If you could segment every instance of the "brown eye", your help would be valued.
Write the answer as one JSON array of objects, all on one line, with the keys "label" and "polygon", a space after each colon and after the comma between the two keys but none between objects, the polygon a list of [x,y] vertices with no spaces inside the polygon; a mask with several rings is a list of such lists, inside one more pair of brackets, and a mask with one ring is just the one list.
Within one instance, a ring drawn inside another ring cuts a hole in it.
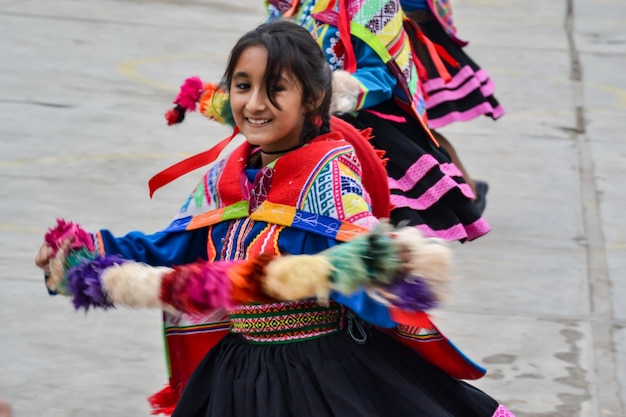
[{"label": "brown eye", "polygon": [[271,92],[276,93],[280,92],[285,91],[285,88],[281,85],[273,85],[275,86],[271,86],[270,89]]},{"label": "brown eye", "polygon": [[239,90],[246,90],[250,89],[250,85],[249,83],[241,82],[235,84],[235,88]]}]

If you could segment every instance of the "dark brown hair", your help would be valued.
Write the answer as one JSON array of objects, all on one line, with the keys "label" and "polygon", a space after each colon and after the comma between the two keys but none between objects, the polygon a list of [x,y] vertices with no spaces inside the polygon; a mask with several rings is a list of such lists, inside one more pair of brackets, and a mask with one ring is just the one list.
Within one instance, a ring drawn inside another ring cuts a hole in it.
[{"label": "dark brown hair", "polygon": [[267,94],[270,101],[273,105],[280,109],[275,100],[275,90],[271,87],[277,84],[283,72],[287,72],[298,79],[302,87],[302,105],[309,105],[318,103],[323,94],[322,102],[307,113],[300,140],[306,141],[330,131],[330,108],[332,81],[332,74],[321,49],[308,31],[294,23],[282,21],[263,24],[241,37],[231,52],[226,70],[223,77],[222,88],[229,91],[236,64],[244,51],[251,47],[263,47],[267,52],[267,60],[264,79]]}]

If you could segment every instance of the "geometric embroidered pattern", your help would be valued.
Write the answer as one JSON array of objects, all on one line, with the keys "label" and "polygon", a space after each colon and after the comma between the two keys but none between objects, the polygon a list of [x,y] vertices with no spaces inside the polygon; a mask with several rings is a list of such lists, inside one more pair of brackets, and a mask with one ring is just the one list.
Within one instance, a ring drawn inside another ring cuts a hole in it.
[{"label": "geometric embroidered pattern", "polygon": [[238,306],[228,311],[231,324],[231,332],[240,334],[249,341],[257,343],[268,343],[272,344],[289,343],[323,336],[335,333],[343,329],[343,323],[344,309],[338,304],[331,301],[329,307],[323,307],[312,300],[301,300],[303,301],[274,303],[270,304]]},{"label": "geometric embroidered pattern", "polygon": [[336,190],[333,185],[341,183],[337,172],[332,169],[338,163],[333,160],[333,163],[324,165],[318,174],[308,191],[303,207],[304,210],[313,213],[317,213],[325,216],[337,218],[343,221],[343,218],[339,217],[336,210],[335,197],[337,192],[343,192],[343,190]]}]

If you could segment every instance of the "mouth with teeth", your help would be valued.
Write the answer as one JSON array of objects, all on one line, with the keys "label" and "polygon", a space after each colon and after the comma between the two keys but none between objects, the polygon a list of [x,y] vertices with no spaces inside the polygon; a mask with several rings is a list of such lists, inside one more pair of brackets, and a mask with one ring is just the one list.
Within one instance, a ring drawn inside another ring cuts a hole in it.
[{"label": "mouth with teeth", "polygon": [[270,122],[272,120],[270,119],[259,119],[245,118],[245,120],[249,123],[253,125],[258,125],[256,126],[264,125]]}]

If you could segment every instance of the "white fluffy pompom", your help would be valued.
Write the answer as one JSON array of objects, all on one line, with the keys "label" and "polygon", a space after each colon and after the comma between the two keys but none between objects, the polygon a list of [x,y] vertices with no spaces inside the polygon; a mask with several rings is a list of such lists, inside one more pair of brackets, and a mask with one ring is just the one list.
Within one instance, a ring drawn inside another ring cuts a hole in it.
[{"label": "white fluffy pompom", "polygon": [[333,70],[332,91],[330,110],[331,114],[339,114],[354,111],[356,106],[359,93],[360,83],[355,77],[348,72],[343,70]]},{"label": "white fluffy pompom", "polygon": [[404,273],[421,277],[428,283],[435,296],[438,301],[442,301],[447,295],[447,285],[451,281],[452,277],[450,272],[452,264],[452,252],[445,241],[437,238],[430,238],[424,237],[420,231],[413,227],[403,227],[392,233],[395,241],[400,245],[401,249],[402,268]]},{"label": "white fluffy pompom", "polygon": [[120,265],[115,265],[106,269],[103,273],[101,277],[103,287],[111,301],[116,305],[122,305],[134,308],[167,308],[168,306],[161,303],[160,298],[162,277],[173,270],[171,268],[163,267],[153,267],[143,263],[133,262],[126,262]]},{"label": "white fluffy pompom", "polygon": [[333,267],[324,257],[320,256],[298,255],[300,256],[285,256],[277,258],[268,264],[265,269],[265,277],[263,283],[263,289],[266,294],[274,298],[285,301],[293,301],[315,297],[320,304],[327,306],[330,292],[330,279]]}]

